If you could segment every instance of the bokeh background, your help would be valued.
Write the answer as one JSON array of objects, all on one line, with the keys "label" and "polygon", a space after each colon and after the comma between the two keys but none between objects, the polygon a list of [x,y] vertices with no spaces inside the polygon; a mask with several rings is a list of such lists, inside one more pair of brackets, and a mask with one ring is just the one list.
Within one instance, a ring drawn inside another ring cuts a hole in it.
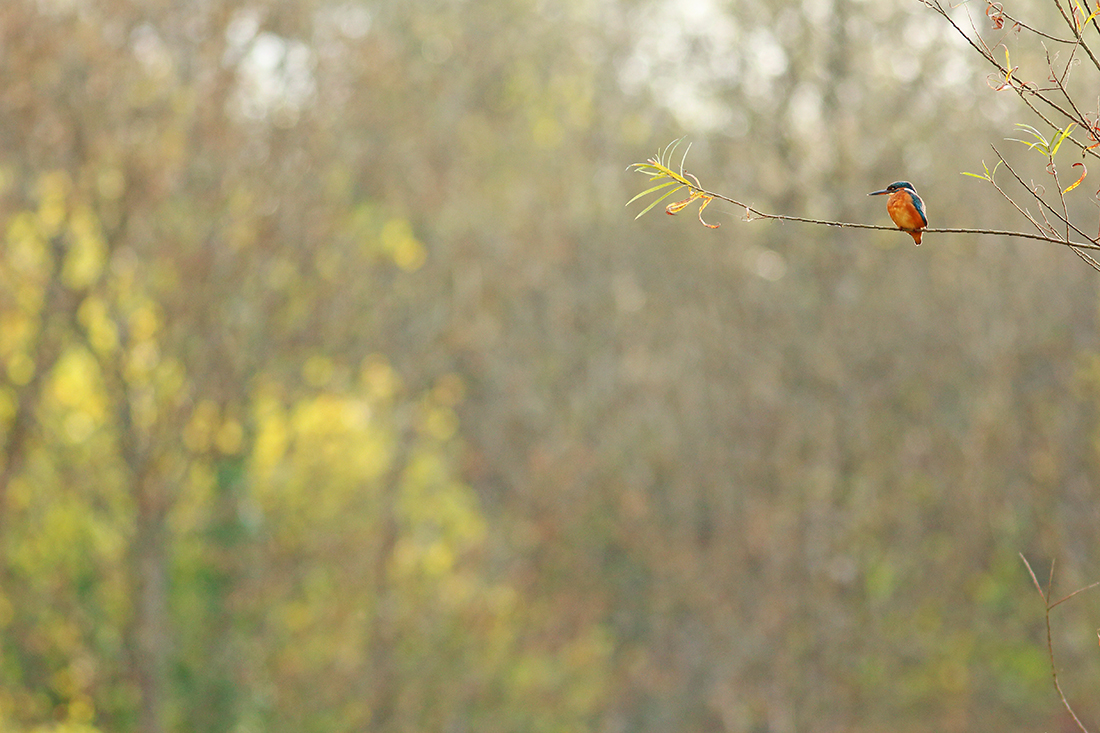
[{"label": "bokeh background", "polygon": [[[1022,226],[992,187],[969,177],[996,144],[1046,187],[1041,158],[1014,142],[1013,122],[1037,123],[1010,92],[994,93],[976,54],[919,1],[799,0],[5,0],[0,21],[0,731],[74,732],[745,732],[1071,730],[1051,684],[1041,601],[1017,554],[1026,553],[1043,579],[1056,559],[1056,596],[1099,578],[1097,274],[1061,247],[1020,240],[932,234],[916,249],[905,234],[752,221],[717,201],[706,212],[721,228],[624,205],[646,182],[625,169],[683,134],[693,144],[686,164],[707,186],[772,212],[886,224],[883,200],[864,195],[900,178],[915,182],[936,226]],[[1100,600],[1086,593],[1054,612],[1054,645],[1066,695],[1092,727],[1100,715]],[[1010,33],[1013,61],[1042,79],[1042,47]],[[1013,10],[1040,25],[1060,22],[1053,9],[1033,1]],[[991,34],[981,6],[956,9]],[[1095,226],[1083,185],[1082,227]]]}]

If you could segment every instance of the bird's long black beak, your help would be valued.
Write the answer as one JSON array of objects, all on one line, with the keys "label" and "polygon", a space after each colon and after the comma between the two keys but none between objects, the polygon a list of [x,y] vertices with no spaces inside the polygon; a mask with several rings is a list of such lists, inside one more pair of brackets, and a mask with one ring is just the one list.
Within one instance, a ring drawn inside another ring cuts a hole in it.
[{"label": "bird's long black beak", "polygon": [[880,190],[869,193],[868,196],[879,195],[890,193],[888,189],[882,189],[884,190]]}]

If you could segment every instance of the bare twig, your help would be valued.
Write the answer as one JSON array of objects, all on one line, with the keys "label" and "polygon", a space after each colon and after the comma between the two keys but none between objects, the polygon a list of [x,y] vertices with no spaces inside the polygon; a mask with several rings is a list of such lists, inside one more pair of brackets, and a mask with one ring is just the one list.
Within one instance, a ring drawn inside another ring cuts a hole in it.
[{"label": "bare twig", "polygon": [[1086,120],[1085,116],[1077,107],[1076,103],[1065,87],[1065,81],[1074,62],[1074,54],[1079,46],[1075,44],[1068,58],[1063,73],[1060,78],[1055,71],[1052,59],[1049,52],[1044,43],[1044,48],[1050,76],[1076,115],[1076,119],[1080,125],[1080,120]]},{"label": "bare twig", "polygon": [[[999,159],[1005,166],[1020,185],[1027,189],[1039,204],[1041,208],[1049,211],[1066,225],[1067,230],[1066,237],[1061,241],[1069,246],[1076,255],[1092,268],[1100,272],[1100,263],[1081,249],[1100,249],[1100,247],[1093,247],[1070,243],[1069,234],[1070,229],[1086,239],[1090,239],[1087,235],[1069,220],[1063,192],[1059,186],[1059,195],[1062,202],[1064,214],[1059,212],[1048,204],[1033,188],[1028,186],[999,152],[995,146],[991,146]],[[1023,210],[995,182],[994,185],[998,191],[1041,231],[1044,230],[1031,215]],[[1054,230],[1043,213],[1047,228],[1052,234]],[[1052,167],[1057,185],[1056,169]],[[1051,166],[1053,166],[1053,159],[1050,160]]]},{"label": "bare twig", "polygon": [[1046,590],[1042,588],[1027,558],[1021,552],[1019,556],[1024,563],[1036,588],[1044,602],[1047,645],[1053,683],[1064,707],[1069,713],[1082,733],[1090,733],[1077,715],[1068,701],[1060,685],[1058,678],[1052,639],[1050,615],[1053,608],[1086,590],[1100,585],[1100,581],[1079,589],[1054,603],[1050,602],[1054,573],[1054,564],[1052,560],[1050,573]]},{"label": "bare twig", "polygon": [[1083,48],[1097,69],[1100,70],[1100,62],[1091,50],[1089,46],[1085,43],[1081,34],[1081,30],[1077,25],[1071,13],[1067,13],[1063,8],[1060,0],[1053,0],[1055,4],[1071,31],[1075,36],[1081,48]]},{"label": "bare twig", "polygon": [[1090,585],[1080,588],[1059,600],[1050,604],[1050,609],[1052,609],[1060,604],[1069,600],[1078,594],[1100,585],[1100,581],[1096,581]]},{"label": "bare twig", "polygon": [[[1045,89],[1040,89],[1030,83],[1021,81],[1013,77],[1008,68],[999,61],[975,28],[975,35],[977,40],[961,28],[942,5],[940,0],[921,0],[922,4],[943,17],[955,30],[980,56],[997,69],[998,75],[1004,78],[1007,86],[1011,87],[1028,107],[1053,130],[1061,130],[1060,126],[1056,124],[1035,105],[1031,98],[1038,98],[1043,104],[1056,111],[1066,120],[1088,127],[1087,121],[1080,118],[1044,93]],[[1100,159],[1100,155],[1094,150],[1089,150],[1088,146],[1072,138],[1068,140],[1082,150],[1082,154],[1088,154]],[[1081,46],[1100,69],[1100,64],[1080,38],[1080,34],[1075,34],[1075,38],[1069,42]],[[1057,42],[1068,42],[1063,39],[1051,37]],[[1029,27],[1021,25],[1029,30],[1034,30]]]},{"label": "bare twig", "polygon": [[[746,212],[744,220],[765,219],[799,222],[833,227],[900,231],[897,227],[825,220],[779,214],[767,213],[727,196],[700,188],[700,194],[725,201],[734,205]],[[976,234],[1030,239],[1085,249],[1100,250],[1100,242],[1074,242],[1064,238],[1042,234],[979,228],[927,228],[922,231],[929,233],[951,233]],[[1087,240],[1087,236],[1081,233]]]},{"label": "bare twig", "polygon": [[[997,155],[999,159],[1005,166],[1021,186],[1028,190],[1042,208],[1051,213],[1078,234],[1092,241],[1090,237],[1083,232],[1049,204],[1031,187],[1027,185],[1015,170],[999,152],[996,147],[991,145],[991,147]],[[1071,246],[1077,246],[1068,242],[1068,235],[1062,242]],[[1053,227],[1048,223],[1048,227],[1053,233]],[[1097,248],[1080,245],[1086,248]]]}]

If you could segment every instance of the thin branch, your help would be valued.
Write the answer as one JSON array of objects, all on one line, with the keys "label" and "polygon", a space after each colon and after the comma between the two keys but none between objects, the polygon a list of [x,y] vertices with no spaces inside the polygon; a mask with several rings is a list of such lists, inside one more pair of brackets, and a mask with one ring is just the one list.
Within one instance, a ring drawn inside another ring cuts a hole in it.
[{"label": "thin branch", "polygon": [[976,43],[967,33],[960,28],[941,5],[938,0],[921,0],[924,5],[940,14],[978,53],[992,62],[996,63],[992,58],[988,48],[983,48]]},{"label": "thin branch", "polygon": [[[1086,239],[1091,240],[1089,245],[1070,242],[1068,236],[1063,239],[1052,239],[1049,241],[1056,241],[1068,246],[1079,256],[1083,254],[1079,249],[1100,249],[1100,246],[1074,224],[1052,207],[1040,196],[1028,186],[999,152],[996,147],[991,145],[997,156],[1018,182],[1029,191],[1039,204],[1060,219],[1067,227]],[[1089,264],[1100,271],[1100,263],[1090,262],[1091,258],[1081,257]]]},{"label": "thin branch", "polygon": [[[1052,130],[1062,129],[1038,109],[1029,97],[1036,97],[1049,107],[1055,110],[1068,121],[1074,122],[1088,128],[1087,122],[1078,118],[1059,104],[1042,93],[1044,91],[1026,83],[1011,78],[1009,69],[1001,64],[986,45],[975,27],[976,41],[959,26],[938,0],[921,0],[922,4],[942,16],[969,45],[989,63],[997,69],[998,74],[1010,82],[1008,86],[1014,90],[1025,104],[1041,119],[1049,125]],[[1071,137],[1069,140],[1085,153],[1100,159],[1100,154]],[[1094,63],[1098,63],[1085,44],[1078,38],[1073,41],[1085,49]]]},{"label": "thin branch", "polygon": [[[1057,131],[1061,128],[1040,111],[1028,97],[1019,89],[1014,88],[1017,92],[1021,99],[1033,113],[1045,122],[1053,130]],[[1079,120],[1077,120],[1065,110],[1041,94],[1033,93],[1033,95],[1041,99],[1051,107],[1055,109],[1068,120],[1082,124]],[[1090,150],[1085,144],[1078,141],[1072,137],[1068,137],[1068,141],[1079,148],[1082,152],[1082,155],[1087,154],[1100,159],[1100,155],[1094,150]],[[1087,127],[1087,124],[1082,125]]]},{"label": "thin branch", "polygon": [[1064,707],[1069,713],[1082,733],[1090,733],[1075,712],[1066,697],[1060,685],[1058,678],[1053,647],[1050,615],[1053,608],[1065,601],[1086,590],[1100,585],[1100,581],[1079,589],[1062,599],[1054,603],[1050,603],[1051,591],[1054,575],[1054,564],[1052,560],[1047,590],[1043,591],[1029,562],[1023,554],[1019,554],[1032,580],[1044,601],[1047,647],[1053,683]]},{"label": "thin branch", "polygon": [[[1065,190],[1062,189],[1056,167],[1054,163],[1053,154],[1052,152],[1049,159],[1050,170],[1055,180],[1056,188],[1062,207],[1062,219],[1066,224],[1066,232],[1065,239],[1069,239],[1071,226],[1075,230],[1079,231],[1075,225],[1071,225],[1069,220],[1068,206],[1065,199]],[[1084,262],[1100,273],[1100,262],[1077,247],[1071,247],[1072,251]]]},{"label": "thin branch", "polygon": [[1079,729],[1084,733],[1090,733],[1078,717],[1065,696],[1058,679],[1052,641],[1052,637],[1050,617],[1050,610],[1048,606],[1045,615],[1045,621],[1048,655],[1051,667],[1052,680],[1056,690],[1063,704],[1074,720]]},{"label": "thin branch", "polygon": [[1067,39],[1058,37],[1031,26],[1023,22],[1007,13],[1002,11],[1001,14],[1004,18],[1010,21],[1015,25],[1036,35],[1060,43],[1070,45],[1078,43],[1076,39]]},{"label": "thin branch", "polygon": [[1071,246],[1072,251],[1082,260],[1096,271],[1100,272],[1100,263],[1096,259],[1084,252],[1079,247]]},{"label": "thin branch", "polygon": [[1097,70],[1100,70],[1100,62],[1089,47],[1084,41],[1080,30],[1077,26],[1072,17],[1072,13],[1068,14],[1063,10],[1060,0],[1053,0],[1056,6],[1080,45],[1092,61]]},{"label": "thin branch", "polygon": [[[703,189],[698,189],[702,195],[725,201],[745,210],[745,220],[751,220],[752,218],[799,222],[841,228],[872,229],[895,231],[904,231],[896,227],[816,219],[788,215],[767,213],[724,195]],[[977,228],[927,228],[922,231],[929,233],[949,233],[976,234],[1022,238],[1048,242],[1070,247],[1077,247],[1093,250],[1100,250],[1100,244],[1093,242],[1082,243],[1070,241],[1065,238],[1022,232]]]},{"label": "thin branch", "polygon": [[1078,124],[1081,124],[1080,120],[1087,120],[1084,115],[1078,108],[1072,97],[1066,89],[1064,85],[1064,81],[1068,74],[1074,59],[1073,57],[1076,50],[1081,44],[1075,45],[1066,64],[1062,77],[1060,79],[1054,69],[1053,62],[1050,56],[1049,49],[1046,49],[1044,43],[1044,48],[1049,69],[1051,73],[1051,78],[1057,85],[1059,90],[1065,98],[1077,116]]},{"label": "thin branch", "polygon": [[[1020,185],[1028,191],[1040,206],[1043,209],[1047,210],[1064,223],[1071,227],[1079,234],[1087,239],[1091,239],[1086,234],[1078,229],[1068,221],[1062,217],[1060,213],[1049,204],[1030,186],[1026,183],[1008,162],[995,146],[991,144],[991,147],[1001,161]],[[1053,227],[1047,220],[1047,225],[1053,233]],[[1044,221],[1046,217],[1044,213]]]},{"label": "thin branch", "polygon": [[[991,176],[988,180],[1001,195],[1007,201],[1027,220],[1040,232],[1045,231],[1043,227],[1035,218],[1031,213],[1023,208],[1000,187]],[[1049,221],[1046,226],[1049,228]]]},{"label": "thin branch", "polygon": [[1018,553],[1021,559],[1024,563],[1037,590],[1044,601],[1046,605],[1047,598],[1041,587],[1033,570],[1029,562],[1022,553]]},{"label": "thin branch", "polygon": [[1058,42],[1066,44],[1073,44],[1078,42],[1074,39],[1063,39],[1031,26],[1018,19],[1006,12],[1002,6],[998,5],[996,7],[997,12],[995,16],[990,15],[987,8],[987,15],[992,20],[997,21],[1002,18],[1009,20],[1013,24],[1036,35]]},{"label": "thin branch", "polygon": [[1065,237],[1068,241],[1070,234],[1070,228],[1068,208],[1060,181],[1057,168],[1054,162],[1053,151],[1049,157],[1049,170],[1055,181],[1055,189],[1058,193],[1059,200],[1062,208],[1060,219],[1066,224]]},{"label": "thin branch", "polygon": [[[642,216],[674,192],[683,188],[688,189],[689,197],[666,206],[666,213],[674,215],[695,201],[699,201],[699,220],[705,226],[716,229],[719,224],[707,224],[702,218],[703,209],[713,200],[718,199],[732,204],[744,210],[743,220],[750,221],[754,218],[806,223],[839,228],[868,229],[895,231],[908,231],[899,227],[817,219],[783,214],[770,214],[728,196],[704,189],[695,176],[683,170],[683,159],[679,173],[669,167],[671,153],[682,140],[681,137],[644,163],[633,163],[628,168],[647,176],[650,182],[669,179],[634,196],[627,205],[648,194],[658,192],[668,187],[674,187],[646,206],[636,218]],[[1070,247],[1075,254],[1100,272],[1100,263],[1080,250],[1100,250],[1100,238],[1093,240],[1052,207],[1034,190],[1027,185],[993,146],[1000,161],[1006,165],[1016,180],[1027,189],[1040,205],[1040,211],[1049,210],[1066,225],[1066,235],[1060,238],[1047,220],[1045,229],[1029,214],[1021,209],[992,179],[991,173],[987,178],[1040,232],[1036,234],[1014,231],[979,228],[923,228],[922,231],[933,233],[979,234],[1029,239],[1048,242]],[[1086,242],[1076,242],[1069,239],[1070,229],[1085,238]],[[1052,156],[1057,144],[1047,155]]]},{"label": "thin branch", "polygon": [[1059,600],[1050,604],[1049,608],[1052,609],[1064,602],[1069,600],[1078,594],[1100,585],[1100,581],[1096,581],[1090,585],[1080,588]]}]

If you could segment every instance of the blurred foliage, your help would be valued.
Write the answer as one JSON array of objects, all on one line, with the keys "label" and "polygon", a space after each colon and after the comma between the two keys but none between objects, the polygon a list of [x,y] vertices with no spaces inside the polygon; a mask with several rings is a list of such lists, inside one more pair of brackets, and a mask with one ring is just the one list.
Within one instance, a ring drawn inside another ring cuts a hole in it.
[{"label": "blurred foliage", "polygon": [[[731,221],[718,232],[627,215],[625,162],[692,127],[696,165],[720,190],[747,190],[779,209],[854,221],[872,215],[862,194],[907,171],[939,221],[989,225],[1005,213],[958,175],[959,159],[978,160],[1005,113],[958,47],[923,9],[845,0],[819,3],[469,0],[164,3],[13,0],[0,8],[0,234],[0,731],[706,731],[1053,728],[1057,719],[1040,636],[1042,613],[1016,554],[1058,558],[1066,586],[1096,575],[1096,338],[1095,283],[1066,253],[944,237],[915,252],[889,236]],[[1059,607],[1057,645],[1065,687],[1084,716],[1096,710],[1095,598]]]}]

